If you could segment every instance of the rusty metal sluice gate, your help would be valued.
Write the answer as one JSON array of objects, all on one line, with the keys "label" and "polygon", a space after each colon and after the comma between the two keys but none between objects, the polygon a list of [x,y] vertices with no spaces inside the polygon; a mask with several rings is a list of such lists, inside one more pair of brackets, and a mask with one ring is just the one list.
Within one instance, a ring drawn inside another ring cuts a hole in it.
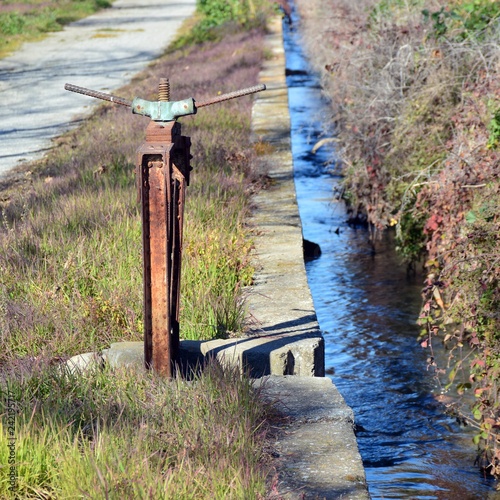
[{"label": "rusty metal sluice gate", "polygon": [[182,116],[196,114],[198,108],[265,90],[264,84],[221,95],[205,101],[197,102],[192,98],[179,101],[170,101],[170,86],[167,79],[161,79],[159,84],[158,101],[147,101],[136,97],[131,101],[112,95],[69,84],[64,89],[132,108],[132,113],[150,117],[151,121],[146,129],[146,141],[137,149],[136,177],[142,215],[143,262],[144,290],[144,349],[145,367],[170,378],[174,375],[179,352],[179,315],[182,245],[183,219],[186,188],[189,184],[191,138],[181,135],[181,126],[177,119]]}]

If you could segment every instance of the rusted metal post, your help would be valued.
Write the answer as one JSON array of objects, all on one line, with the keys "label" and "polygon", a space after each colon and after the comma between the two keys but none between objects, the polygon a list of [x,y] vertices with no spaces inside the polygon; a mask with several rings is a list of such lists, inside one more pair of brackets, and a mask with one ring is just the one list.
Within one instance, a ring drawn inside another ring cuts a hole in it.
[{"label": "rusted metal post", "polygon": [[162,123],[151,121],[146,131],[146,142],[138,149],[137,168],[139,191],[142,209],[144,277],[144,350],[146,367],[154,369],[157,373],[169,377],[173,376],[178,359],[179,343],[179,321],[180,277],[182,246],[182,236],[185,189],[189,182],[190,139],[181,135],[181,125],[177,122],[168,122]]},{"label": "rusted metal post", "polygon": [[167,79],[160,79],[158,102],[147,101],[136,97],[131,101],[112,95],[69,84],[64,85],[66,90],[101,99],[131,108],[133,113],[148,116],[152,119],[146,130],[146,139],[137,152],[137,172],[138,194],[142,210],[144,286],[144,345],[145,367],[170,378],[174,375],[179,355],[179,328],[180,282],[184,207],[186,187],[189,183],[191,138],[181,135],[181,125],[176,121],[179,117],[195,114],[198,108],[262,91],[266,88],[263,84],[222,95],[198,103],[192,98],[170,102],[170,87]]}]

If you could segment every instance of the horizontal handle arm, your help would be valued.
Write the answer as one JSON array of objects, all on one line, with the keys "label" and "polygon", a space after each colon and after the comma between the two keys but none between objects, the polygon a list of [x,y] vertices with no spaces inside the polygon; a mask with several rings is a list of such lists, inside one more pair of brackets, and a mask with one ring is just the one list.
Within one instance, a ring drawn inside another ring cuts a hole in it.
[{"label": "horizontal handle arm", "polygon": [[97,91],[80,87],[70,84],[65,84],[64,88],[69,91],[78,93],[92,97],[97,98],[128,107],[132,107],[132,102],[127,100],[120,97],[115,96]]},{"label": "horizontal handle arm", "polygon": [[265,90],[266,90],[266,86],[264,84],[260,84],[255,86],[224,94],[221,95],[214,98],[199,102],[195,102],[196,108],[199,108],[217,103],[235,98],[241,97],[247,95]]}]

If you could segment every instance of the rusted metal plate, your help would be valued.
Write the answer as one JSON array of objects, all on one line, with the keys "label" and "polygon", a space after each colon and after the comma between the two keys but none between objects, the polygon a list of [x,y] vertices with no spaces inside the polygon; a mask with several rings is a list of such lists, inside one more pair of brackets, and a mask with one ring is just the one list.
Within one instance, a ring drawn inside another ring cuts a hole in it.
[{"label": "rusted metal plate", "polygon": [[190,169],[190,139],[180,135],[180,124],[157,124],[153,122],[147,129],[147,140],[138,151],[138,185],[142,208],[143,230],[144,286],[145,366],[167,377],[173,376],[178,355],[179,343],[179,321],[183,218],[186,188]]},{"label": "rusted metal plate", "polygon": [[169,202],[167,190],[169,181],[168,162],[167,156],[167,165],[164,161],[148,160],[149,178],[149,243],[151,270],[151,311],[152,345],[153,349],[152,358],[152,365],[155,371],[163,375],[171,376],[170,329],[170,300],[168,288],[170,269],[168,255],[169,238],[167,220],[167,209]]},{"label": "rusted metal plate", "polygon": [[164,174],[168,169],[168,155],[150,154],[142,155],[141,172],[143,231],[144,289],[145,360],[146,366],[165,376],[172,376],[170,340],[170,298],[168,288],[170,270],[167,261],[168,243],[167,206],[168,202],[167,189],[168,180]]}]

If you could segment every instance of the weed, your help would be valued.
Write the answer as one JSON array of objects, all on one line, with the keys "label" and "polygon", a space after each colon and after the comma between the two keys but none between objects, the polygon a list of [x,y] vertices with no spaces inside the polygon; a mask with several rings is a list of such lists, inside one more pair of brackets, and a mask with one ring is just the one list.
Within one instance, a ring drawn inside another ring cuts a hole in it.
[{"label": "weed", "polygon": [[422,11],[425,22],[432,21],[433,35],[439,38],[444,37],[453,38],[457,40],[464,40],[468,38],[484,38],[488,29],[493,28],[500,16],[500,7],[497,2],[492,2],[488,0],[473,0],[475,1],[456,2],[451,8],[448,6],[442,6],[438,11],[430,12],[427,8]]},{"label": "weed", "polygon": [[487,148],[496,148],[500,143],[500,109],[497,109],[494,113],[492,118],[489,123],[488,127],[490,134],[487,144]]},{"label": "weed", "polygon": [[[0,459],[4,465],[8,463],[9,443],[15,443],[16,493],[24,498],[66,498],[78,496],[109,498],[221,498],[256,498],[265,494],[266,471],[262,466],[262,442],[266,434],[265,418],[267,409],[247,378],[212,362],[190,382],[164,380],[154,376],[125,371],[92,371],[83,376],[66,372],[56,367],[46,367],[21,377],[13,377],[0,385],[0,401],[14,411],[14,436],[9,439],[5,407],[1,412],[4,416],[0,422]],[[4,466],[0,471],[0,496],[8,497],[8,469]]]},{"label": "weed", "polygon": [[191,44],[199,44],[208,41],[222,40],[226,35],[238,32],[242,29],[265,28],[266,19],[268,15],[276,12],[278,6],[266,0],[197,0],[197,15],[189,24],[189,28],[172,44],[171,48],[178,49]]}]

